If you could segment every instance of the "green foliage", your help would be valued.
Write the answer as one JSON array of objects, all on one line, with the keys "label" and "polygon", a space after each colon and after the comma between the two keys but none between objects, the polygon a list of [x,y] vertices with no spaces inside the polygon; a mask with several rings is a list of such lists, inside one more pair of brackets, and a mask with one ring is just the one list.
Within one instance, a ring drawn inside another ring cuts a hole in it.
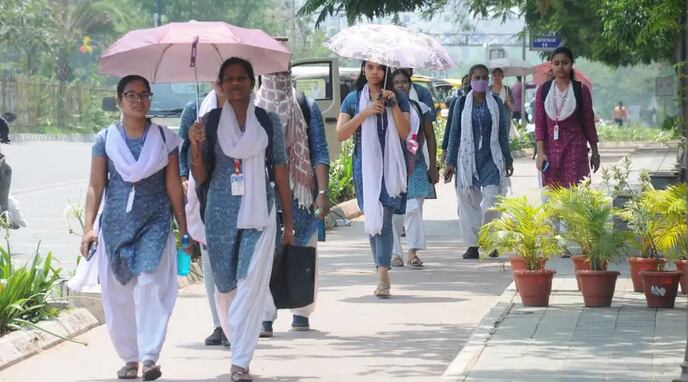
[{"label": "green foliage", "polygon": [[355,196],[353,180],[353,140],[350,139],[342,143],[342,147],[339,156],[335,162],[331,165],[329,175],[329,198],[334,205],[349,200]]},{"label": "green foliage", "polygon": [[560,220],[559,234],[566,242],[578,244],[582,251],[582,255],[587,257],[593,270],[602,270],[606,269],[607,264],[624,255],[630,238],[629,232],[615,230],[613,219],[614,215],[614,210],[602,192],[591,189],[589,180],[581,184],[568,188],[555,188],[547,190],[546,194],[548,198],[547,207],[556,219]]},{"label": "green foliage", "polygon": [[644,127],[637,125],[627,125],[620,127],[614,124],[597,124],[597,133],[600,142],[617,142],[640,141],[664,141],[673,138],[677,132],[674,131],[666,131],[655,128]]},{"label": "green foliage", "polygon": [[14,329],[18,329],[36,322],[54,317],[58,313],[55,309],[49,306],[51,292],[56,288],[60,277],[60,270],[53,267],[53,259],[52,254],[48,254],[45,259],[41,258],[37,250],[31,259],[22,267],[16,267],[12,264],[12,260],[9,252],[0,246],[0,335]]},{"label": "green foliage", "polygon": [[523,258],[526,263],[528,270],[537,270],[541,258],[547,258],[558,253],[560,249],[554,230],[550,223],[550,212],[541,205],[535,205],[529,202],[525,196],[519,197],[501,197],[493,209],[501,213],[501,217],[486,224],[481,228],[479,235],[479,245],[490,253],[495,249],[505,252],[514,252]]}]

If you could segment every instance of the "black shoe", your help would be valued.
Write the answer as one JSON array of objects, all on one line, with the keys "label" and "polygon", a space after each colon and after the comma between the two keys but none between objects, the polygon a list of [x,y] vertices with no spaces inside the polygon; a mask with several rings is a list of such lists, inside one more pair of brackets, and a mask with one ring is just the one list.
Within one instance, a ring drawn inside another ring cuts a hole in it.
[{"label": "black shoe", "polygon": [[295,331],[309,331],[310,329],[309,323],[309,319],[310,318],[301,316],[295,315],[293,315],[292,329],[290,330]]},{"label": "black shoe", "polygon": [[205,345],[209,346],[213,346],[222,345],[224,341],[228,341],[227,340],[225,336],[221,327],[216,327],[211,335],[206,338],[205,341]]},{"label": "black shoe", "polygon": [[489,255],[489,257],[495,258],[499,257],[499,253],[497,249],[493,250]]},{"label": "black shoe", "polygon": [[259,337],[262,338],[269,338],[273,337],[273,330],[272,321],[263,321],[261,327],[261,329]]},{"label": "black shoe", "polygon": [[479,254],[478,247],[469,247],[467,251],[463,254],[463,259],[479,259]]}]

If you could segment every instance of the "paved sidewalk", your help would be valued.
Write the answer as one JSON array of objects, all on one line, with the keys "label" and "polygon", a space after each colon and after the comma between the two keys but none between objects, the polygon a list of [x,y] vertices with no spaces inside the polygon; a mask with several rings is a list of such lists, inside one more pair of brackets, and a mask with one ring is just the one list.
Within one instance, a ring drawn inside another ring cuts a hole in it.
[{"label": "paved sidewalk", "polygon": [[[372,296],[376,278],[361,220],[354,221],[352,226],[328,232],[328,241],[319,246],[321,282],[318,306],[311,321],[314,330],[308,333],[289,333],[290,312],[281,311],[275,326],[275,338],[260,341],[251,369],[259,381],[350,381],[352,377],[367,381],[438,381],[493,306],[505,298],[504,290],[511,282],[511,273],[500,264],[504,259],[477,262],[459,259],[466,247],[458,240],[455,193],[452,185],[438,185],[438,200],[428,201],[425,209],[429,249],[419,254],[426,264],[425,270],[396,269],[391,273],[393,299],[381,302]],[[181,292],[174,311],[160,362],[164,373],[163,380],[204,382],[229,380],[229,349],[203,346],[202,340],[212,329],[203,285],[194,285]],[[70,343],[65,343],[0,372],[0,382],[27,382],[110,381],[121,364],[112,347],[105,327],[101,326],[79,337],[89,343],[88,347]],[[533,161],[528,158],[516,159],[512,182],[515,192],[537,199],[539,194]],[[627,152],[627,148],[602,149],[603,164],[615,163]],[[494,358],[495,364],[505,364],[498,358]],[[523,312],[524,317],[537,317]]]},{"label": "paved sidewalk", "polygon": [[679,294],[675,309],[648,309],[643,294],[633,292],[626,264],[616,264],[610,268],[622,271],[611,308],[585,308],[581,294],[577,289],[572,262],[568,259],[552,259],[546,267],[557,270],[549,307],[545,308],[524,307],[512,284],[484,320],[444,375],[445,379],[470,382],[544,381],[559,382],[583,382],[612,381],[617,382],[670,381],[681,373],[679,366],[683,358],[688,330],[688,297]]}]

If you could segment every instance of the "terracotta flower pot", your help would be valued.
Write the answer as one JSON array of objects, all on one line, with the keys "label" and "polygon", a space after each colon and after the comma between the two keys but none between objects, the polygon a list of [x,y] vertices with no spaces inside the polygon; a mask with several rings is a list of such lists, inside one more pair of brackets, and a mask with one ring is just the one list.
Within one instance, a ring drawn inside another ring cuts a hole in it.
[{"label": "terracotta flower pot", "polygon": [[[642,280],[639,273],[642,271],[657,271],[657,258],[652,258],[630,257],[628,260],[630,266],[630,270],[633,287],[635,292],[643,292],[643,285]],[[663,263],[667,262],[663,258],[659,260]]]},{"label": "terracotta flower pot", "polygon": [[520,270],[514,271],[514,277],[517,289],[521,297],[524,306],[548,306],[551,291],[553,275],[557,272],[553,270],[542,269],[534,271]]},{"label": "terracotta flower pot", "polygon": [[611,305],[615,289],[615,284],[620,272],[616,271],[605,271],[580,270],[576,272],[576,276],[580,283],[585,306],[588,307],[610,307]]},{"label": "terracotta flower pot", "polygon": [[688,294],[688,260],[677,260],[675,262],[677,270],[683,272],[680,281],[681,290],[683,294]]},{"label": "terracotta flower pot", "polygon": [[[518,256],[512,256],[514,257],[510,257],[510,261],[512,269],[512,273],[518,270],[527,270],[526,262],[525,261],[522,257]],[[547,259],[542,257],[538,259],[538,267],[539,269],[543,269],[547,261]]]},{"label": "terracotta flower pot", "polygon": [[587,257],[581,255],[571,256],[574,266],[574,271],[576,275],[577,284],[578,286],[578,290],[581,290],[581,282],[577,272],[583,270],[591,270],[591,264],[587,261]]},{"label": "terracotta flower pot", "polygon": [[643,283],[644,292],[646,297],[647,304],[649,308],[674,308],[675,301],[677,294],[679,281],[682,273],[678,271],[641,271],[640,273]]}]

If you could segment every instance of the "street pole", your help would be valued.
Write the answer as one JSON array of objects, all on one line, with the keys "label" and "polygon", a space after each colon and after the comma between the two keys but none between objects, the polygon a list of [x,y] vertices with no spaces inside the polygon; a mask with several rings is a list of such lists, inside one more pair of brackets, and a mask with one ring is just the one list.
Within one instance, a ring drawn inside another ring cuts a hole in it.
[{"label": "street pole", "polygon": [[156,27],[160,26],[161,22],[161,16],[162,12],[161,7],[161,0],[156,0],[156,11],[154,15],[154,26]]},{"label": "street pole", "polygon": [[[683,119],[682,123],[683,127],[683,134],[684,138],[688,137],[688,121],[685,116],[688,116],[688,101],[687,97],[688,89],[688,77],[687,79],[688,70],[685,64],[688,59],[688,28],[686,28],[686,22],[688,19],[688,0],[684,0],[684,8],[681,23],[684,29],[681,34],[681,44],[680,51],[681,65],[679,82],[680,90],[680,103]],[[688,339],[687,337],[683,363],[681,363],[681,374],[679,378],[672,381],[675,382],[688,382]],[[683,181],[686,181],[686,173],[688,169],[688,153],[684,145],[683,154],[683,159],[681,175]],[[687,325],[687,334],[688,332],[688,323]]]},{"label": "street pole", "polygon": [[[520,106],[521,114],[521,122],[525,125],[527,121],[525,111],[525,99],[526,91],[527,75],[523,75],[521,83],[521,102]],[[526,44],[528,39],[527,36],[527,26],[524,30],[523,36],[522,55],[522,59],[526,62]]]}]

